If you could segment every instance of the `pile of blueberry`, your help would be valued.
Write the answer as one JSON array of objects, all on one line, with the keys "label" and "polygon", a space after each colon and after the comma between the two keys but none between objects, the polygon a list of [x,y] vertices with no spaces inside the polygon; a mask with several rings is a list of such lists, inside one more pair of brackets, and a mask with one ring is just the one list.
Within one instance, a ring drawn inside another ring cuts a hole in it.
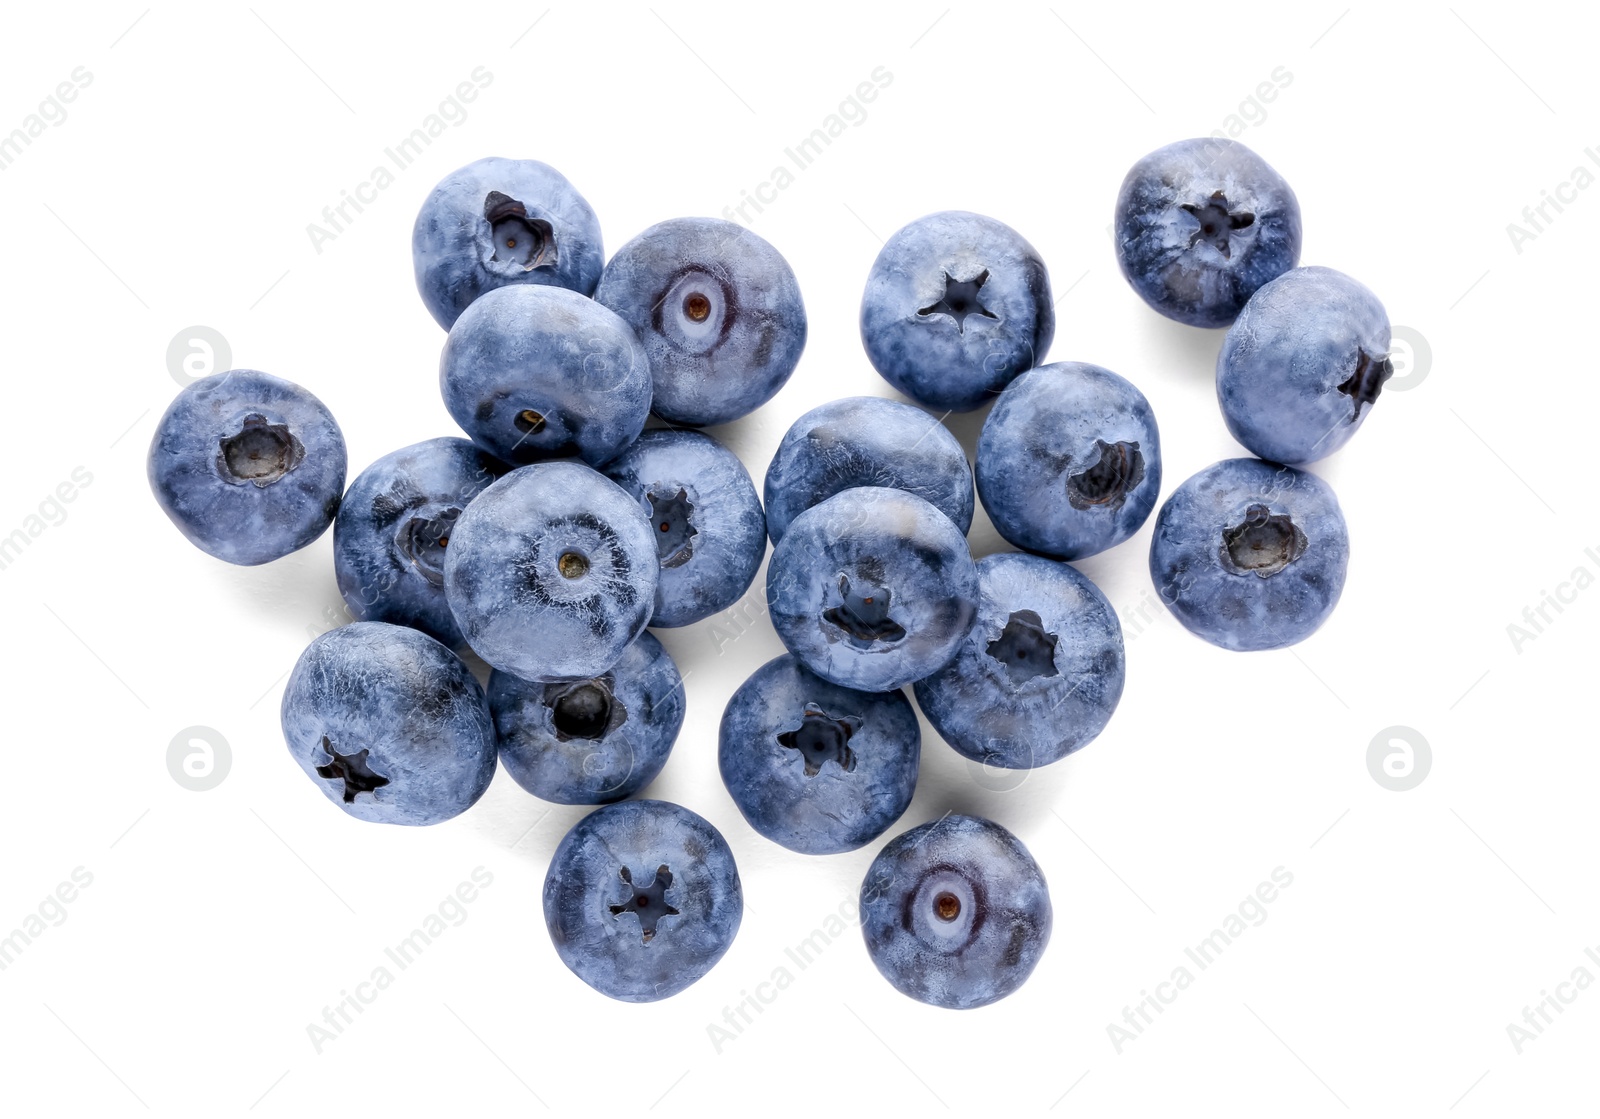
[{"label": "pile of blueberry", "polygon": [[[340,428],[320,401],[293,383],[238,369],[192,383],[163,415],[149,455],[149,478],[162,508],[196,546],[232,564],[262,564],[307,545],[333,523],[337,584],[356,622],[316,637],[290,674],[280,714],[291,756],[330,801],[360,820],[421,826],[456,817],[482,797],[499,762],[528,793],[561,804],[600,805],[559,843],[543,889],[548,931],[563,962],[596,990],[631,1003],[666,998],[698,980],[726,953],[742,919],[742,891],[731,848],[711,823],[683,806],[630,798],[660,773],[685,718],[684,682],[650,627],[684,626],[730,608],[747,591],[772,540],[766,587],[771,620],[788,653],[758,668],[730,699],[720,724],[719,765],[726,788],[754,831],[807,855],[850,851],[881,838],[911,803],[920,764],[920,727],[905,685],[938,734],[968,759],[1015,770],[1050,764],[1085,746],[1105,728],[1124,690],[1124,649],[1117,616],[1096,586],[1068,563],[1128,540],[1154,511],[1163,475],[1157,424],[1144,394],[1113,371],[1076,361],[1040,365],[1055,330],[1049,275],[1034,247],[1003,223],[970,212],[939,212],[911,223],[888,240],[868,275],[859,327],[869,361],[902,394],[945,415],[994,402],[977,443],[975,475],[954,435],[921,408],[871,396],[835,400],[800,417],[780,442],[760,495],[739,458],[699,428],[750,414],[791,377],[807,338],[797,278],[773,246],[740,225],[713,219],[673,219],[646,230],[604,263],[596,214],[563,176],[538,161],[483,159],[448,176],[424,202],[412,238],[417,287],[447,333],[439,369],[443,400],[469,439],[441,437],[386,454],[345,487],[346,455]],[[1243,144],[1215,138],[1171,144],[1134,165],[1116,202],[1115,247],[1126,279],[1154,310],[1195,327],[1230,326],[1217,363],[1218,397],[1229,431],[1257,457],[1219,461],[1178,486],[1157,515],[1149,569],[1164,602],[1199,637],[1235,651],[1286,647],[1316,631],[1340,598],[1349,550],[1344,520],[1328,484],[1296,468],[1339,449],[1363,422],[1391,369],[1386,312],[1368,289],[1332,269],[1299,266],[1300,208],[1285,180]],[[896,988],[929,1004],[965,1008],[994,1002],[1024,983],[1048,942],[1053,914],[1042,870],[1014,835],[989,819],[951,815],[900,834],[872,862],[861,891],[861,921],[870,957]],[[966,538],[977,497],[1014,551],[973,561]],[[485,690],[456,652],[466,647],[493,668]]]}]

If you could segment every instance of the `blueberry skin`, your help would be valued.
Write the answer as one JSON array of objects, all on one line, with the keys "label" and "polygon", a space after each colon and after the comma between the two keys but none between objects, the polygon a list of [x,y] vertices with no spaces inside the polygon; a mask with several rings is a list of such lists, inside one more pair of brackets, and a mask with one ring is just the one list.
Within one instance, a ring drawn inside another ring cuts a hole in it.
[{"label": "blueberry skin", "polygon": [[592,678],[612,668],[649,621],[659,568],[650,526],[632,498],[604,476],[578,463],[554,462],[516,469],[481,492],[459,517],[446,552],[444,576],[447,599],[458,626],[473,650],[493,667],[533,681]]},{"label": "blueberry skin", "polygon": [[443,179],[424,201],[413,228],[412,247],[416,284],[429,313],[448,331],[467,307],[484,293],[509,285],[552,285],[588,296],[595,291],[604,261],[600,226],[592,207],[562,174],[540,161],[488,157],[464,166]]},{"label": "blueberry skin", "polygon": [[967,1009],[986,1005],[1012,994],[1032,973],[1049,941],[1053,918],[1048,888],[1040,868],[1020,840],[1002,826],[981,817],[949,815],[900,835],[888,844],[869,867],[861,892],[862,928],[869,954],[880,972],[898,991],[922,1002],[951,1009]]},{"label": "blueberry skin", "polygon": [[431,825],[455,817],[476,803],[490,784],[496,764],[494,729],[483,691],[464,663],[445,646],[415,629],[378,622],[358,622],[329,631],[313,639],[292,670],[281,704],[282,733],[294,759],[330,801],[355,818],[376,823]]},{"label": "blueberry skin", "polygon": [[680,731],[686,713],[682,679],[672,658],[654,636],[646,632],[630,645],[614,667],[594,679],[543,684],[530,682],[496,669],[489,678],[488,695],[502,764],[515,781],[530,794],[555,803],[597,805],[628,798],[654,780],[665,764]]},{"label": "blueberry skin", "polygon": [[[602,807],[578,822],[557,847],[544,885],[543,904],[548,930],[559,957],[579,978],[604,995],[629,1003],[653,1002],[677,994],[704,976],[723,957],[739,929],[743,908],[742,888],[733,854],[718,829],[694,812],[663,800],[626,801]],[[671,876],[668,884],[658,880],[663,869]]]},{"label": "blueberry skin", "polygon": [[660,567],[651,626],[682,627],[729,608],[749,589],[765,553],[766,531],[764,515],[752,481],[737,456],[710,436],[692,431],[656,430],[646,432],[603,471],[634,498],[650,524]]},{"label": "blueberry skin", "polygon": [[659,223],[624,245],[606,266],[593,297],[632,325],[647,353],[653,380],[653,412],[671,423],[697,426],[726,423],[749,414],[772,398],[790,378],[807,341],[807,319],[797,280],[788,263],[770,243],[737,223],[711,218],[681,218]]},{"label": "blueberry skin", "polygon": [[272,561],[308,545],[325,531],[338,510],[347,468],[346,448],[340,428],[324,404],[300,386],[257,370],[237,369],[199,379],[182,389],[159,421],[147,458],[147,475],[158,504],[188,540],[203,551],[229,563],[250,566]]},{"label": "blueberry skin", "polygon": [[1205,137],[1172,143],[1140,159],[1129,171],[1121,187],[1115,208],[1114,239],[1119,266],[1128,282],[1152,309],[1177,321],[1200,328],[1229,326],[1257,289],[1297,265],[1301,248],[1301,218],[1298,200],[1286,181],[1256,153],[1238,141]]},{"label": "blueberry skin", "polygon": [[1061,558],[1076,559],[1102,552],[1137,533],[1160,496],[1161,470],[1159,431],[1148,401],[1133,384],[1109,370],[1086,363],[1063,362],[1040,367],[1013,381],[985,420],[976,449],[978,495],[1000,534],[1015,546]]},{"label": "blueberry skin", "polygon": [[1251,299],[1226,335],[1217,362],[1217,392],[1223,416],[1231,434],[1253,454],[1271,461],[1297,466],[1327,457],[1345,444],[1366,419],[1393,367],[1389,359],[1390,325],[1384,307],[1371,290],[1336,270],[1316,266],[1293,269],[1262,287]]},{"label": "blueberry skin", "polygon": [[518,285],[491,291],[471,305],[451,329],[440,358],[440,389],[451,415],[479,447],[508,462],[518,464],[575,456],[598,467],[638,438],[648,414],[652,384],[645,355],[628,325],[606,308],[564,288]]},{"label": "blueberry skin", "polygon": [[1037,556],[1011,553],[990,555],[978,562],[980,593],[978,620],[956,657],[941,670],[914,685],[918,705],[944,740],[965,757],[996,768],[1028,769],[1053,763],[1085,746],[1103,730],[1121,699],[1125,677],[1124,643],[1117,615],[1099,589],[1085,576],[1067,564]]},{"label": "blueberry skin", "polygon": [[417,628],[449,646],[459,647],[464,641],[446,600],[443,579],[444,553],[459,514],[475,496],[509,469],[465,439],[441,436],[384,455],[356,477],[347,492],[334,525],[334,566],[339,589],[351,614],[359,621],[380,621]]},{"label": "blueberry skin", "polygon": [[719,727],[719,766],[724,784],[750,827],[774,842],[802,854],[823,855],[855,850],[881,835],[909,806],[916,786],[920,755],[920,731],[913,707],[901,691],[871,693],[835,686],[812,673],[788,654],[762,665],[730,698]]},{"label": "blueberry skin", "polygon": [[972,472],[959,442],[940,422],[912,405],[875,397],[853,397],[833,401],[806,412],[786,432],[768,468],[764,482],[768,531],[775,545],[796,516],[840,491],[859,486],[877,486],[905,490],[933,504],[965,534],[970,528],[974,507]]},{"label": "blueberry skin", "polygon": [[1345,520],[1331,486],[1311,473],[1254,459],[1221,460],[1190,478],[1174,491],[1157,515],[1149,562],[1155,589],[1171,611],[1192,633],[1222,648],[1243,651],[1283,648],[1300,642],[1321,626],[1340,599],[1350,550]]},{"label": "blueberry skin", "polygon": [[1046,268],[1038,253],[1019,233],[995,219],[964,211],[943,211],[920,218],[890,236],[874,262],[867,281],[860,316],[862,341],[871,362],[883,378],[904,394],[931,409],[973,411],[1002,391],[1011,380],[1043,359],[1055,334],[1054,304]]},{"label": "blueberry skin", "polygon": [[797,516],[774,551],[766,573],[770,616],[781,641],[805,667],[833,683],[863,691],[891,691],[935,672],[953,658],[976,618],[978,576],[963,534],[946,516],[928,502],[903,491],[878,487],[859,487],[843,491]]}]

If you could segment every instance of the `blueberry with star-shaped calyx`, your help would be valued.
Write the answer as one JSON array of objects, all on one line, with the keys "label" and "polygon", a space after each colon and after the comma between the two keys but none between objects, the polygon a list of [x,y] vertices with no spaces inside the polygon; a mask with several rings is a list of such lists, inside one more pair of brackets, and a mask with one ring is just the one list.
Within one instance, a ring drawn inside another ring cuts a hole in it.
[{"label": "blueberry with star-shaped calyx", "polygon": [[919,315],[945,314],[955,321],[958,333],[965,333],[965,321],[969,315],[977,315],[991,319],[998,318],[979,301],[979,292],[989,278],[989,272],[986,268],[970,281],[959,281],[945,272],[945,289],[942,298],[935,303],[918,311]]},{"label": "blueberry with star-shaped calyx", "polygon": [[850,738],[861,729],[862,720],[855,716],[833,717],[814,702],[807,702],[799,728],[781,733],[777,736],[780,746],[798,751],[804,760],[804,775],[815,778],[826,761],[834,761],[845,772],[854,771],[856,764],[855,754],[848,745]]}]

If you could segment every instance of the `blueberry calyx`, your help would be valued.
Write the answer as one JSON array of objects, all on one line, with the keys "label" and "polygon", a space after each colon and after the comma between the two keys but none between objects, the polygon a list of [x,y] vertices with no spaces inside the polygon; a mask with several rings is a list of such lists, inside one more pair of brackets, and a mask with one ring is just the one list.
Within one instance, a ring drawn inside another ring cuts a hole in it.
[{"label": "blueberry calyx", "polygon": [[675,494],[661,495],[652,491],[647,496],[650,507],[650,519],[656,530],[655,537],[658,555],[662,567],[669,569],[680,567],[693,556],[693,539],[699,532],[691,522],[694,506],[689,500],[685,489],[680,487]]},{"label": "blueberry calyx", "polygon": [[965,320],[972,315],[993,319],[999,318],[980,303],[977,293],[989,279],[989,269],[983,269],[973,280],[957,281],[947,272],[943,272],[945,289],[943,297],[936,302],[917,311],[919,318],[942,313],[949,316],[955,321],[959,333],[964,333]]},{"label": "blueberry calyx", "polygon": [[537,434],[542,431],[546,423],[546,419],[543,414],[533,409],[523,409],[515,414],[512,421],[517,430],[525,434]]},{"label": "blueberry calyx", "polygon": [[1232,528],[1224,529],[1220,557],[1223,569],[1235,574],[1254,574],[1262,578],[1270,577],[1299,559],[1309,545],[1309,540],[1288,514],[1272,514],[1265,504],[1253,504],[1247,509],[1244,521]]},{"label": "blueberry calyx", "polygon": [[344,784],[342,795],[343,803],[352,804],[359,793],[371,792],[390,783],[389,779],[376,773],[368,764],[369,750],[364,748],[352,754],[341,754],[336,751],[327,735],[322,738],[321,748],[329,757],[329,763],[315,767],[317,775],[327,780],[341,780]]},{"label": "blueberry calyx", "polygon": [[680,911],[665,902],[665,892],[672,885],[673,877],[668,867],[663,864],[657,868],[651,881],[642,885],[635,885],[629,868],[623,865],[619,871],[620,880],[631,888],[631,897],[625,902],[608,906],[612,916],[619,917],[631,912],[638,918],[644,943],[648,943],[656,935],[659,919],[665,916],[678,915]]},{"label": "blueberry calyx", "polygon": [[254,483],[259,489],[269,486],[297,467],[304,457],[304,446],[286,424],[269,422],[262,414],[252,413],[244,417],[237,433],[220,439],[216,463],[218,473],[227,483],[239,485]]},{"label": "blueberry calyx", "polygon": [[688,294],[683,301],[683,309],[685,313],[692,321],[697,323],[704,322],[711,312],[711,301],[702,293],[696,291]]},{"label": "blueberry calyx", "polygon": [[833,717],[815,702],[808,702],[804,709],[800,727],[777,734],[777,741],[785,748],[798,750],[804,762],[804,773],[807,778],[817,776],[826,760],[833,760],[843,772],[853,772],[856,766],[856,754],[847,744],[863,724],[863,720],[855,716]]},{"label": "blueberry calyx", "polygon": [[1360,417],[1362,406],[1374,404],[1380,393],[1383,385],[1393,374],[1393,363],[1387,355],[1376,358],[1359,348],[1354,373],[1338,386],[1338,390],[1353,399],[1353,411],[1350,422],[1354,423]]},{"label": "blueberry calyx", "polygon": [[575,683],[561,683],[546,685],[544,703],[551,712],[552,723],[559,741],[578,739],[595,740],[605,737],[627,720],[626,706],[615,696],[611,679],[606,676]]},{"label": "blueberry calyx", "polygon": [[1059,674],[1054,662],[1058,638],[1056,634],[1045,632],[1040,614],[1032,610],[1023,609],[1011,613],[1000,636],[986,645],[986,654],[1004,666],[1014,685],[1020,685],[1034,678],[1055,676]]},{"label": "blueberry calyx", "polygon": [[1102,505],[1114,513],[1122,507],[1128,493],[1139,485],[1144,476],[1144,461],[1137,442],[1122,441],[1112,444],[1096,439],[1097,458],[1094,463],[1083,470],[1068,476],[1066,486],[1067,498],[1072,508],[1082,511]]},{"label": "blueberry calyx", "polygon": [[934,898],[934,912],[939,919],[947,922],[955,920],[961,913],[960,899],[950,892],[942,892]]},{"label": "blueberry calyx", "polygon": [[396,546],[399,552],[431,586],[443,586],[444,550],[461,510],[452,507],[440,511],[434,516],[414,516],[401,523],[396,534]]},{"label": "blueberry calyx", "polygon": [[582,577],[588,572],[590,565],[588,559],[580,553],[573,551],[564,552],[558,559],[557,567],[560,574],[563,578],[574,580]]},{"label": "blueberry calyx", "polygon": [[556,244],[552,225],[548,220],[529,218],[525,204],[498,191],[490,191],[485,199],[484,216],[491,228],[491,261],[520,265],[526,271],[542,268],[554,268],[557,263]]},{"label": "blueberry calyx", "polygon": [[1255,215],[1247,211],[1231,211],[1223,190],[1216,190],[1205,202],[1198,204],[1182,204],[1180,208],[1195,218],[1199,224],[1197,229],[1191,236],[1189,245],[1191,249],[1202,240],[1209,242],[1225,259],[1231,259],[1230,233],[1249,227],[1254,223]]},{"label": "blueberry calyx", "polygon": [[893,592],[887,588],[868,587],[865,593],[853,591],[849,577],[841,573],[838,582],[842,603],[823,612],[824,620],[844,631],[858,647],[867,648],[878,642],[891,643],[901,640],[906,634],[905,628],[888,616]]}]

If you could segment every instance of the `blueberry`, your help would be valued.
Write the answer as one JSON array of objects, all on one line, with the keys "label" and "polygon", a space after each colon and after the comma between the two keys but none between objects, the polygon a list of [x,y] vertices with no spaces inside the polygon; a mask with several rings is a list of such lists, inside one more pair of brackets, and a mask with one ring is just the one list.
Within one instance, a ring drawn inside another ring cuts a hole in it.
[{"label": "blueberry", "polygon": [[1015,546],[1071,560],[1095,554],[1126,540],[1142,526],[1158,499],[1161,481],[1161,457],[1157,424],[1146,397],[1132,384],[1109,370],[1087,363],[1056,363],[1034,369],[1013,382],[987,417],[978,441],[976,478],[979,497],[1000,534]]},{"label": "blueberry", "polygon": [[1013,229],[989,217],[962,211],[945,211],[924,216],[894,233],[884,245],[870,271],[860,311],[861,337],[870,361],[885,380],[907,396],[930,408],[963,412],[976,409],[1004,389],[1011,380],[1043,359],[1055,332],[1054,306],[1047,271],[1036,250]]},{"label": "blueberry", "polygon": [[636,443],[605,467],[605,474],[635,498],[651,526],[660,568],[651,626],[682,627],[729,608],[747,591],[765,554],[765,519],[754,485],[738,457],[710,436],[690,431],[655,430],[644,433]]},{"label": "blueberry", "polygon": [[353,817],[372,822],[412,825],[435,824],[461,814],[482,796],[493,776],[496,760],[494,730],[484,693],[464,663],[442,644],[415,629],[378,622],[359,622],[331,630],[314,639],[293,668],[280,706],[284,738],[294,759],[329,799]]},{"label": "blueberry", "polygon": [[874,397],[855,397],[832,401],[803,414],[786,432],[767,470],[764,486],[768,531],[775,545],[796,515],[841,491],[858,486],[877,486],[905,490],[933,504],[951,520],[963,534],[970,528],[974,506],[972,473],[959,442],[940,422],[912,405]]},{"label": "blueberry", "polygon": [[919,497],[892,488],[858,487],[841,492],[797,516],[774,551],[766,578],[771,619],[783,644],[807,668],[835,684],[864,691],[890,691],[934,673],[954,656],[977,616],[978,575],[962,533],[941,511]]},{"label": "blueberry", "polygon": [[913,707],[901,691],[865,692],[837,686],[813,674],[788,654],[762,665],[732,696],[721,719],[718,760],[724,783],[749,825],[771,841],[805,854],[830,854],[853,850],[880,836],[908,808],[916,786],[920,754],[920,731]]},{"label": "blueberry", "polygon": [[519,785],[537,797],[563,804],[603,804],[629,797],[650,783],[661,772],[681,728],[686,710],[681,676],[668,652],[648,631],[631,644],[611,670],[590,679],[532,683],[498,670],[491,674],[488,691],[502,763]]},{"label": "blueberry", "polygon": [[981,817],[949,815],[892,839],[870,866],[861,890],[862,927],[869,954],[882,975],[900,992],[926,1003],[954,1010],[985,1006],[1014,992],[1032,973],[1050,938],[1053,911],[1043,872],[1022,843],[1004,827]]},{"label": "blueberry", "polygon": [[1114,238],[1119,265],[1126,279],[1152,309],[1177,321],[1199,327],[1227,327],[1258,288],[1297,265],[1301,247],[1301,220],[1298,200],[1285,180],[1252,150],[1238,142],[1218,137],[1180,141],[1161,148],[1138,161],[1125,177],[1116,203]]},{"label": "blueberry", "polygon": [[637,333],[647,353],[653,380],[653,411],[674,424],[703,425],[728,423],[752,412],[773,397],[789,379],[803,351],[808,331],[805,310],[794,273],[773,245],[738,224],[719,219],[681,218],[656,224],[622,247],[606,266],[593,297],[627,321]]},{"label": "blueberry", "polygon": [[543,905],[548,929],[559,957],[580,979],[605,995],[631,1003],[651,1002],[677,994],[704,976],[724,955],[738,931],[743,911],[742,888],[732,852],[716,828],[697,814],[670,802],[646,800],[615,803],[590,813],[569,831],[554,854],[544,886]]},{"label": "blueberry", "polygon": [[259,371],[239,369],[198,379],[180,392],[159,421],[146,462],[149,482],[161,508],[190,542],[212,556],[239,565],[260,565],[300,549],[320,536],[334,519],[344,486],[347,458],[342,431],[322,402],[298,385]]},{"label": "blueberry", "polygon": [[647,360],[630,327],[606,308],[566,289],[520,285],[494,290],[472,304],[451,329],[440,359],[440,388],[450,414],[479,447],[506,461],[518,464],[575,456],[598,467],[638,438],[648,414],[651,388]]},{"label": "blueberry", "polygon": [[516,469],[481,492],[458,518],[445,558],[444,577],[447,600],[464,637],[477,654],[494,667],[529,680],[594,678],[612,668],[649,621],[659,569],[651,528],[634,499],[602,475],[578,463],[554,462]]},{"label": "blueberry", "polygon": [[418,628],[446,644],[459,647],[463,640],[446,601],[443,578],[444,557],[457,517],[477,494],[503,474],[508,468],[465,439],[440,437],[397,450],[377,460],[357,477],[346,494],[334,526],[334,560],[339,589],[353,617],[363,621],[381,621]]},{"label": "blueberry", "polygon": [[431,315],[447,331],[470,304],[486,292],[510,285],[551,285],[591,296],[601,275],[603,260],[601,231],[594,211],[566,178],[549,165],[536,161],[490,157],[475,161],[441,180],[424,202],[413,229],[413,260],[417,287]]},{"label": "blueberry", "polygon": [[1254,459],[1232,459],[1215,463],[1178,486],[1157,514],[1149,564],[1156,591],[1178,619],[1195,634],[1222,648],[1242,651],[1281,648],[1304,640],[1323,623],[1341,597],[1350,547],[1344,518],[1332,489],[1314,474]]},{"label": "blueberry", "polygon": [[1294,466],[1327,457],[1345,444],[1365,420],[1393,369],[1389,356],[1390,326],[1383,306],[1368,288],[1341,273],[1323,266],[1292,269],[1259,289],[1227,333],[1217,361],[1217,393],[1227,427],[1238,441],[1261,458]]},{"label": "blueberry", "polygon": [[994,768],[1027,769],[1052,763],[1088,744],[1105,728],[1123,692],[1125,665],[1123,638],[1115,612],[1094,583],[1066,563],[1015,553],[989,555],[977,563],[980,587],[978,619],[956,657],[941,670],[914,685],[917,701],[937,732],[962,755]]}]

